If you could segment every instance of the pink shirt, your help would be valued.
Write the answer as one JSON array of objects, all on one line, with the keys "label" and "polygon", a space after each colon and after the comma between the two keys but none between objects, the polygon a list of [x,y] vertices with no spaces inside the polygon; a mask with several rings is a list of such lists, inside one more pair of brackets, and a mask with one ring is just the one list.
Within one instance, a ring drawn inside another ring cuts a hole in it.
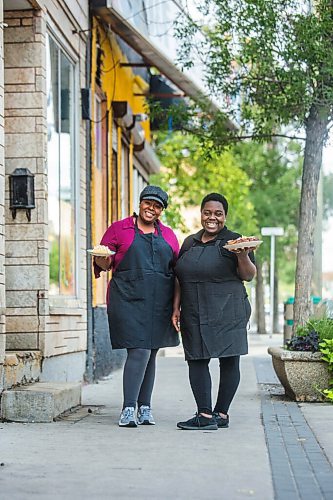
[{"label": "pink shirt", "polygon": [[[114,272],[124,257],[129,248],[133,242],[135,235],[135,224],[132,216],[115,222],[107,229],[102,238],[100,244],[107,246],[117,253],[112,256],[112,269]],[[160,228],[162,236],[172,249],[174,257],[174,262],[176,262],[179,251],[179,244],[176,236],[172,229],[158,221],[157,222]],[[100,276],[101,268],[94,263],[94,271],[96,279]],[[155,228],[155,234],[158,234],[157,228]],[[139,229],[140,234],[144,233]]]}]

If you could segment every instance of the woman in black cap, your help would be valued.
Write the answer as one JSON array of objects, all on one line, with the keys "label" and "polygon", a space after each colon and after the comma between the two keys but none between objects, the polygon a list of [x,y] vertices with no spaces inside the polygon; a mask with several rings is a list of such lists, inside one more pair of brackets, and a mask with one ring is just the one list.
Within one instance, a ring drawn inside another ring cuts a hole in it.
[{"label": "woman in black cap", "polygon": [[160,222],[159,218],[168,204],[168,194],[159,187],[150,185],[144,188],[140,195],[139,213],[114,223],[108,228],[100,243],[116,253],[111,256],[94,258],[95,278],[99,277],[101,271],[112,270],[112,278],[109,284],[107,295],[108,316],[111,341],[113,349],[127,348],[127,357],[123,374],[123,389],[124,401],[119,423],[120,427],[135,427],[139,424],[155,424],[151,409],[151,398],[155,376],[155,360],[159,348],[179,345],[179,337],[171,321],[174,291],[174,268],[179,249],[177,238],[171,229]]},{"label": "woman in black cap", "polygon": [[[201,205],[201,221],[203,229],[187,238],[182,245],[175,270],[180,286],[180,292],[176,292],[173,319],[174,327],[179,331],[179,319],[185,354],[185,358],[188,362],[190,383],[197,406],[197,412],[194,417],[177,424],[179,428],[189,430],[216,430],[220,427],[228,427],[229,423],[228,409],[237,389],[240,380],[239,363],[240,356],[248,353],[246,329],[251,310],[243,282],[252,280],[256,273],[252,248],[232,251],[223,248],[227,241],[237,239],[240,235],[231,231],[225,226],[228,204],[225,197],[216,193],[211,193],[204,198]],[[211,382],[209,363],[211,358],[219,358],[220,368],[220,378],[218,394],[214,410],[212,407]]]}]

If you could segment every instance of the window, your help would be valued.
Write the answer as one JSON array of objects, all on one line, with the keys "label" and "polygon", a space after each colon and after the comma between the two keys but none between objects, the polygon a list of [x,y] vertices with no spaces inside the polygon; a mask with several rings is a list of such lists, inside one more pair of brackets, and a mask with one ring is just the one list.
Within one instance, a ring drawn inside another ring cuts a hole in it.
[{"label": "window", "polygon": [[75,248],[76,244],[75,237],[75,131],[74,110],[75,106],[74,95],[74,65],[51,36],[47,36],[47,115],[48,137],[48,203],[49,225],[49,253],[50,275],[50,294],[72,296],[76,295],[75,270],[76,255]]}]

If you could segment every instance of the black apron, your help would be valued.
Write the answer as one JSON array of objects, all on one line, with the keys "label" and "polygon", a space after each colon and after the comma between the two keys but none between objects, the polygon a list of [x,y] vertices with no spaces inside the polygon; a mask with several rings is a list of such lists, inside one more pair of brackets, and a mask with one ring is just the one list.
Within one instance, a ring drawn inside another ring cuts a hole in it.
[{"label": "black apron", "polygon": [[162,237],[160,228],[157,223],[158,236],[152,233],[142,235],[139,231],[136,219],[135,224],[135,239],[114,273],[110,283],[108,309],[108,314],[111,342],[113,349],[130,348],[156,349],[164,347],[175,346],[179,344],[179,336],[171,322],[171,318],[173,307],[174,281],[173,260],[173,251],[169,244]]},{"label": "black apron", "polygon": [[186,360],[216,358],[247,354],[248,350],[247,337],[247,325],[250,317],[251,309],[243,283],[237,274],[237,257],[222,247],[225,241],[230,238],[230,232],[225,228],[220,239],[204,244],[194,240],[192,246],[182,254],[177,262],[175,271],[181,286],[181,312],[180,325]]}]

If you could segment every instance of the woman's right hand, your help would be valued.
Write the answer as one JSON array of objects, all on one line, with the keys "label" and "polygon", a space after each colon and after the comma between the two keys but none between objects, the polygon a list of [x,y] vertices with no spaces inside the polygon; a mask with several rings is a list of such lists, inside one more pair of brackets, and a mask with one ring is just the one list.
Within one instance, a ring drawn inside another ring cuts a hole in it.
[{"label": "woman's right hand", "polygon": [[180,309],[174,309],[171,319],[173,325],[177,332],[181,331],[180,330]]}]

